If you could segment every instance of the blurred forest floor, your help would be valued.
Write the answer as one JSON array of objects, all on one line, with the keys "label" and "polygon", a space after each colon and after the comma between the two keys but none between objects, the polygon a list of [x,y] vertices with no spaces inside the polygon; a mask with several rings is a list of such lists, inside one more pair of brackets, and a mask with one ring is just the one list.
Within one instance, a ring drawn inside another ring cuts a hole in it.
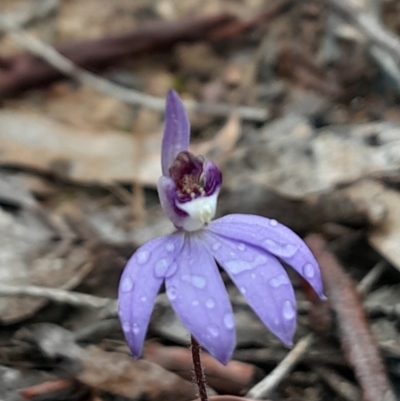
[{"label": "blurred forest floor", "polygon": [[173,86],[186,102],[192,126],[192,151],[214,161],[225,175],[217,213],[253,213],[277,219],[305,238],[321,265],[328,302],[320,302],[302,280],[290,270],[298,301],[298,326],[292,351],[278,342],[259,321],[227,277],[223,275],[235,312],[238,339],[234,359],[225,367],[203,353],[210,394],[224,401],[251,398],[292,401],[395,400],[400,393],[400,3],[396,0],[111,0],[0,0],[0,399],[9,401],[32,400],[85,400],[190,401],[197,397],[191,374],[190,337],[174,314],[164,293],[158,295],[142,360],[134,361],[124,340],[116,314],[118,281],[126,262],[135,249],[148,240],[174,229],[160,209],[155,185],[161,173],[160,152],[165,94]]}]

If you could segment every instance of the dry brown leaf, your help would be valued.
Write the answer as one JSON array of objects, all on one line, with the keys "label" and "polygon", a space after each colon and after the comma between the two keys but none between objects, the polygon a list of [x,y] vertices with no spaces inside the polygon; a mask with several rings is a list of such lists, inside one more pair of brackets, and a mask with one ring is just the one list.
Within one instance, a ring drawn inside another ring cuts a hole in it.
[{"label": "dry brown leaf", "polygon": [[[23,195],[23,182],[16,178],[1,176],[0,181],[0,239],[0,280],[3,285],[37,285],[47,287],[69,289],[79,284],[82,279],[91,269],[90,252],[85,246],[75,246],[62,238],[57,243],[52,240],[56,233],[51,229],[52,224],[35,203],[34,199],[27,194]],[[46,304],[47,300],[18,297],[0,297],[0,322],[4,324],[11,324],[31,316],[41,307]],[[13,205],[13,209],[9,210],[1,207],[5,204]],[[3,189],[7,189],[7,197],[3,197]]]},{"label": "dry brown leaf", "polygon": [[40,116],[9,111],[0,111],[0,163],[4,165],[10,165],[47,172],[57,173],[68,179],[83,183],[91,183],[110,184],[116,181],[129,183],[135,181],[148,185],[155,186],[161,172],[159,157],[161,138],[161,132],[149,135],[145,138],[141,152],[142,161],[140,170],[136,168],[135,158],[137,141],[133,135],[116,132],[94,132],[77,130]]},{"label": "dry brown leaf", "polygon": [[234,160],[228,173],[226,181],[234,188],[249,180],[253,183],[254,187],[267,187],[287,197],[302,198],[313,193],[331,190],[340,184],[349,183],[367,176],[381,177],[395,174],[400,168],[400,130],[397,125],[389,123],[372,123],[350,126],[331,126],[315,132],[306,118],[296,114],[288,114],[283,118],[272,123],[266,125],[260,139],[245,150],[244,155],[238,155],[243,160]]},{"label": "dry brown leaf", "polygon": [[377,181],[366,179],[358,182],[346,189],[344,192],[349,199],[357,208],[367,210],[368,219],[372,226],[368,233],[369,241],[374,248],[387,259],[400,271],[400,250],[399,246],[400,240],[400,196],[399,192],[389,188]]}]

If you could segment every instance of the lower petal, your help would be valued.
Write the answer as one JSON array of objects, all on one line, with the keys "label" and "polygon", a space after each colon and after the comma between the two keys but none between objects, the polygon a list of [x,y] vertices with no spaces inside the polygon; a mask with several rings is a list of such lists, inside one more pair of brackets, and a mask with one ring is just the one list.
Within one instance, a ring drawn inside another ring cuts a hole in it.
[{"label": "lower petal", "polygon": [[153,308],[155,299],[163,282],[165,277],[175,273],[177,267],[174,263],[175,258],[182,248],[184,236],[180,233],[176,233],[171,235],[155,239],[148,242],[138,249],[127,263],[120,280],[118,297],[119,303],[119,314],[124,334],[132,352],[135,357],[139,357],[142,351],[143,343]]},{"label": "lower petal", "polygon": [[243,243],[228,239],[209,232],[205,235],[204,240],[218,262],[228,274],[255,312],[269,329],[283,342],[287,345],[292,345],[292,340],[296,325],[296,312],[294,291],[288,276],[285,270],[276,258],[266,252]]},{"label": "lower petal", "polygon": [[231,357],[236,343],[235,324],[231,305],[223,282],[213,257],[196,234],[187,234],[185,244],[176,261],[178,265],[178,270],[176,274],[166,279],[167,294],[175,311],[185,326],[202,346],[212,355],[222,363],[226,364]]},{"label": "lower petal", "polygon": [[285,262],[298,272],[313,288],[320,298],[325,298],[323,292],[323,287],[320,270],[317,262],[306,244],[300,237],[287,227],[279,223],[275,220],[254,215],[232,214],[216,220],[210,223],[209,230],[217,234],[227,238],[249,244],[264,250]]}]

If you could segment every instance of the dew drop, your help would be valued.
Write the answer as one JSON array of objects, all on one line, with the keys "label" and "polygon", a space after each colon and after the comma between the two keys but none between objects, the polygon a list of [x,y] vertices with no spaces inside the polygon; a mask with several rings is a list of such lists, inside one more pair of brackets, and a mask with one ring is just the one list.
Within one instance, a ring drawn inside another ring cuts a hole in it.
[{"label": "dew drop", "polygon": [[171,242],[167,243],[165,246],[165,250],[166,248],[167,252],[173,252],[175,248],[175,245]]},{"label": "dew drop", "polygon": [[147,297],[143,296],[140,298],[142,302],[146,302],[147,301]]},{"label": "dew drop", "polygon": [[252,279],[254,279],[258,276],[254,273],[252,273],[251,276]]},{"label": "dew drop", "polygon": [[225,263],[226,268],[233,274],[238,274],[244,271],[253,269],[255,266],[250,262],[249,262],[242,260],[230,260]]},{"label": "dew drop", "polygon": [[296,315],[296,311],[294,306],[292,302],[288,300],[286,300],[283,307],[283,314],[284,318],[288,320],[292,320],[295,316]]},{"label": "dew drop", "polygon": [[168,268],[168,264],[167,260],[163,258],[158,261],[157,262],[155,266],[154,272],[156,277],[161,278],[165,277],[166,272]]},{"label": "dew drop", "polygon": [[226,328],[230,330],[234,328],[235,324],[235,322],[234,317],[232,313],[227,313],[226,315],[225,313],[223,320]]},{"label": "dew drop", "polygon": [[207,282],[205,277],[199,275],[195,275],[185,274],[181,276],[182,281],[184,281],[190,283],[197,288],[202,289],[206,286]]},{"label": "dew drop", "polygon": [[166,272],[164,277],[166,278],[170,277],[175,274],[178,268],[178,267],[177,263],[173,262],[168,268]]},{"label": "dew drop", "polygon": [[129,322],[128,321],[124,321],[126,322],[123,322],[122,327],[124,332],[129,332],[131,330],[131,326]]},{"label": "dew drop", "polygon": [[139,264],[143,264],[147,262],[150,256],[150,253],[148,251],[142,250],[143,251],[139,251],[136,256]]},{"label": "dew drop", "polygon": [[240,289],[240,291],[243,295],[246,294],[246,288],[244,287],[240,287],[239,291]]},{"label": "dew drop", "polygon": [[193,306],[198,306],[199,305],[199,301],[197,300],[193,300],[192,303]]},{"label": "dew drop", "polygon": [[286,244],[283,249],[284,249],[284,254],[282,256],[290,257],[294,255],[297,251],[299,247],[295,245],[291,244]]},{"label": "dew drop", "polygon": [[133,288],[133,281],[128,277],[126,277],[122,282],[121,287],[121,291],[126,292],[128,292],[132,290]]},{"label": "dew drop", "polygon": [[315,270],[312,264],[310,263],[306,263],[303,269],[303,271],[305,276],[310,279],[314,277],[315,273]]},{"label": "dew drop", "polygon": [[269,222],[269,223],[271,226],[276,227],[278,224],[277,220],[273,219],[272,218]]},{"label": "dew drop", "polygon": [[168,287],[166,291],[167,295],[170,300],[175,300],[177,297],[177,291],[176,287],[172,286],[170,287]]},{"label": "dew drop", "polygon": [[207,299],[206,303],[206,307],[209,309],[213,309],[215,306],[215,302],[212,298],[208,298],[210,299]]},{"label": "dew drop", "polygon": [[216,251],[221,248],[221,244],[218,242],[214,242],[212,246],[212,250]]},{"label": "dew drop", "polygon": [[245,244],[241,243],[237,246],[237,249],[240,251],[245,251],[246,249],[246,248]]},{"label": "dew drop", "polygon": [[140,332],[140,328],[138,324],[136,323],[133,324],[132,332],[136,335]]},{"label": "dew drop", "polygon": [[253,262],[254,267],[255,267],[265,264],[267,262],[267,258],[265,256],[261,255],[257,255],[254,261]]},{"label": "dew drop", "polygon": [[197,288],[202,289],[206,287],[207,281],[205,277],[203,276],[196,275],[192,275],[191,278],[191,283]]},{"label": "dew drop", "polygon": [[298,249],[298,246],[291,244],[280,244],[271,239],[266,239],[263,243],[267,249],[269,251],[275,255],[279,257],[290,257],[294,255]]},{"label": "dew drop", "polygon": [[211,325],[207,327],[207,331],[211,334],[211,336],[215,338],[219,337],[219,330],[217,326],[215,325]]},{"label": "dew drop", "polygon": [[288,280],[286,276],[282,274],[279,275],[269,280],[270,287],[277,288],[285,284],[288,284]]}]

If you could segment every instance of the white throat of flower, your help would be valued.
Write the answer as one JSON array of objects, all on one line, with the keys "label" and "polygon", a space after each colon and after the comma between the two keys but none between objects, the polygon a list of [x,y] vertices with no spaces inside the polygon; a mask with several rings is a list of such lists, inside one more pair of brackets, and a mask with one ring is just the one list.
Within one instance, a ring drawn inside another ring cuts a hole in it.
[{"label": "white throat of flower", "polygon": [[215,215],[217,203],[217,199],[219,194],[219,189],[212,194],[213,195],[207,196],[201,196],[190,201],[184,203],[180,203],[176,206],[187,213],[188,217],[184,219],[184,222],[182,228],[186,231],[195,231],[200,229],[206,224],[210,222]]}]

